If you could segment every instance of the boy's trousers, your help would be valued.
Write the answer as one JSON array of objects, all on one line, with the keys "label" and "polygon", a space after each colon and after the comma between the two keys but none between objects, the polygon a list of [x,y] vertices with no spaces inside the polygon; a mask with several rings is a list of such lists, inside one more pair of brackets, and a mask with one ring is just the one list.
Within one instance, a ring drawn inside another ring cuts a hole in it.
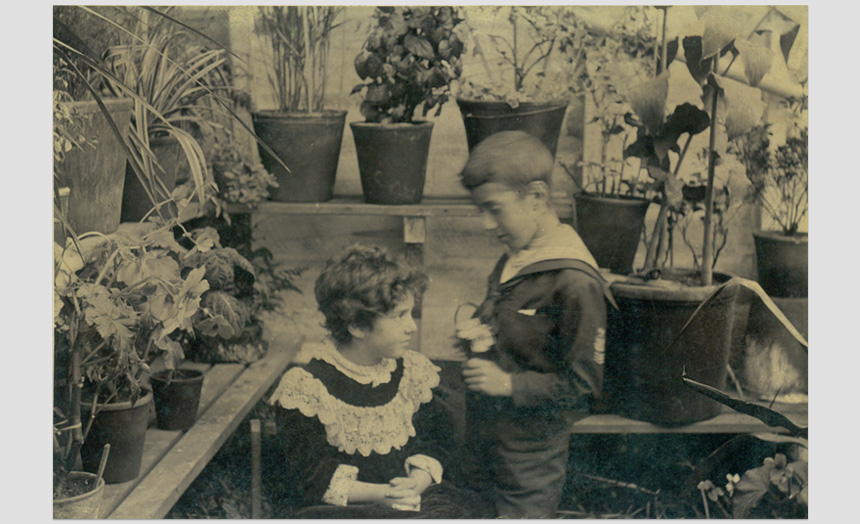
[{"label": "boy's trousers", "polygon": [[517,410],[509,398],[495,398],[469,393],[467,401],[464,471],[474,488],[493,500],[499,517],[504,518],[555,518],[566,479],[570,432],[568,422],[559,410]]}]

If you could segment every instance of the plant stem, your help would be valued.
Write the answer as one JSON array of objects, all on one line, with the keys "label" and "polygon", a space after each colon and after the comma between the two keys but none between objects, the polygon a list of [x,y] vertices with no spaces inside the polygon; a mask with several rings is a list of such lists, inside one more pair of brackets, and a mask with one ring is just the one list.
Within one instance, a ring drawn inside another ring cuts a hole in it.
[{"label": "plant stem", "polygon": [[[702,283],[705,287],[713,284],[713,248],[712,244],[713,230],[712,220],[713,215],[715,169],[716,160],[715,155],[717,126],[718,88],[715,84],[712,95],[710,133],[709,144],[708,174],[705,199],[705,215],[703,224],[704,230],[702,257],[702,266],[703,272]],[[718,72],[719,52],[714,57],[712,69],[714,75]]]}]

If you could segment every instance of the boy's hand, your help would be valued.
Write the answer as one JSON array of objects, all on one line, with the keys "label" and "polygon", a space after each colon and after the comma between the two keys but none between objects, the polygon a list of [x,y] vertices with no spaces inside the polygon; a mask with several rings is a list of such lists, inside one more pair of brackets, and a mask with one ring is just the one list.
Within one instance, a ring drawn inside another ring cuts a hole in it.
[{"label": "boy's hand", "polygon": [[482,323],[479,318],[471,318],[466,320],[460,321],[455,325],[456,335],[459,339],[469,341],[469,348],[472,353],[482,353],[488,351],[495,342],[495,338],[487,325]]},{"label": "boy's hand", "polygon": [[495,363],[484,359],[472,358],[463,363],[462,370],[465,382],[469,390],[491,396],[503,396],[508,397],[512,396],[512,390],[511,375],[505,372]]}]

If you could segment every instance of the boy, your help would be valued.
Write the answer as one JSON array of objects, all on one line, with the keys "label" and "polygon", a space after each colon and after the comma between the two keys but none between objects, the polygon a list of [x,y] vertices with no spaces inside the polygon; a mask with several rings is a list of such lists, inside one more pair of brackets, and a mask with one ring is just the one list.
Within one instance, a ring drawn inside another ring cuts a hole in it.
[{"label": "boy", "polygon": [[615,304],[591,254],[575,231],[558,220],[551,205],[549,182],[555,158],[537,138],[523,132],[511,131],[491,135],[473,150],[460,178],[481,211],[486,225],[508,249],[489,276],[487,296],[470,322],[458,327],[458,336],[471,342],[473,356],[462,365],[463,378],[470,392],[467,399],[467,450],[472,458],[470,477],[493,498],[499,518],[554,518],[566,478],[571,413],[584,413],[601,393],[607,316],[605,300]]}]

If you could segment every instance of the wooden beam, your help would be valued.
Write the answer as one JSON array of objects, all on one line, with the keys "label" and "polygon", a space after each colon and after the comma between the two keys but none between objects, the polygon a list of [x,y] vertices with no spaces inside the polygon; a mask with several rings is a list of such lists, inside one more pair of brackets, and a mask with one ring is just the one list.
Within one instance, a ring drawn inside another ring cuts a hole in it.
[{"label": "wooden beam", "polygon": [[[183,433],[179,430],[165,431],[153,427],[147,430],[145,440],[140,472],[136,479],[123,483],[106,485],[104,491],[99,513],[103,517],[110,514],[134,489],[140,482],[168,452],[181,437]],[[245,367],[240,364],[219,364],[211,367],[206,373],[201,393],[200,405],[198,409],[198,418],[202,415],[236,378]],[[183,365],[183,367],[196,367]],[[207,363],[204,367],[210,367]]]}]

